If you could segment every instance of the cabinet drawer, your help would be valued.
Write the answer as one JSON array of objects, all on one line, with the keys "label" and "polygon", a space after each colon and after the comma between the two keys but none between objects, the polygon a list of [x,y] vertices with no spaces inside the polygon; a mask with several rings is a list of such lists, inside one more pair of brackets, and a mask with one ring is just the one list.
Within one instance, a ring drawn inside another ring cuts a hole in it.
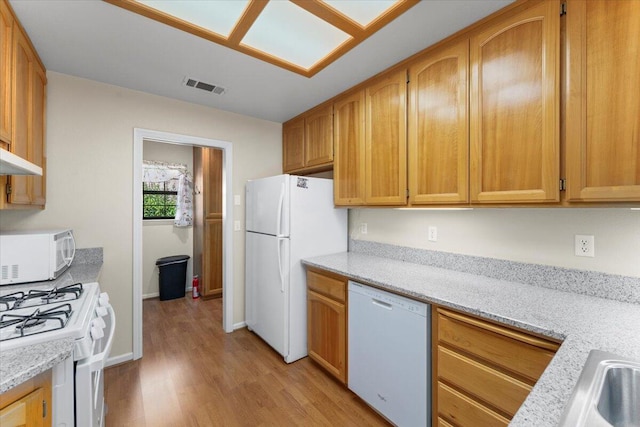
[{"label": "cabinet drawer", "polygon": [[[457,425],[461,427],[473,427],[477,426],[494,427],[507,427],[509,420],[485,407],[464,395],[442,383],[438,382],[438,405],[439,415],[453,421]],[[443,426],[451,425],[444,421],[438,423]]]},{"label": "cabinet drawer", "polygon": [[307,285],[309,289],[321,294],[325,295],[339,302],[345,302],[346,298],[346,279],[340,279],[336,277],[332,277],[309,270],[307,273]]},{"label": "cabinet drawer", "polygon": [[558,346],[554,343],[513,330],[476,319],[439,309],[438,326],[438,338],[440,342],[469,353],[489,362],[530,379],[535,383],[551,360]]},{"label": "cabinet drawer", "polygon": [[438,345],[438,377],[473,395],[512,416],[519,408],[531,390],[530,386],[503,373],[494,370],[482,364]]}]

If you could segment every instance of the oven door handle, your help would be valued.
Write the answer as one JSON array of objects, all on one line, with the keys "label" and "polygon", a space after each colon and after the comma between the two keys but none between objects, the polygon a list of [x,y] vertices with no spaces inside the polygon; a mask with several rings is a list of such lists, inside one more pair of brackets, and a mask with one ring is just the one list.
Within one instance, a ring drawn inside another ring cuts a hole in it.
[{"label": "oven door handle", "polygon": [[97,354],[89,356],[86,360],[85,364],[89,365],[90,372],[98,371],[103,369],[107,358],[110,352],[113,342],[115,332],[116,322],[116,317],[112,305],[107,306],[110,329],[109,334],[106,344],[101,352]]}]

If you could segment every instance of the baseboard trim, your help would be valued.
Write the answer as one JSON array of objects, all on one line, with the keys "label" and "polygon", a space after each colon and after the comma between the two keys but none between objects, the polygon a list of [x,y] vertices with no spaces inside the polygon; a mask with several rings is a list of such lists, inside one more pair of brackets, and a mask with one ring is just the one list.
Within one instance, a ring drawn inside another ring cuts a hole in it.
[{"label": "baseboard trim", "polygon": [[243,322],[235,323],[233,326],[233,330],[235,330],[243,328],[247,326],[245,321],[241,321]]},{"label": "baseboard trim", "polygon": [[134,353],[131,352],[108,358],[105,364],[105,367],[108,367],[128,362],[133,360],[133,354]]}]

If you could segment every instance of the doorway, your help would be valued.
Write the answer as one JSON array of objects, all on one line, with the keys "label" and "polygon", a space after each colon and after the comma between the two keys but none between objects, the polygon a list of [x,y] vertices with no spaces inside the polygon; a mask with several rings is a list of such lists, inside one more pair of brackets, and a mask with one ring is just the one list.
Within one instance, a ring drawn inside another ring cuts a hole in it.
[{"label": "doorway", "polygon": [[133,360],[142,358],[142,296],[143,292],[142,253],[142,191],[142,177],[143,149],[144,141],[214,148],[221,150],[222,156],[222,197],[221,220],[222,245],[225,249],[222,253],[222,259],[223,281],[222,285],[224,297],[223,302],[223,330],[228,333],[233,331],[233,246],[232,235],[233,231],[232,218],[232,146],[230,142],[135,128],[134,133],[133,174],[133,320]]}]

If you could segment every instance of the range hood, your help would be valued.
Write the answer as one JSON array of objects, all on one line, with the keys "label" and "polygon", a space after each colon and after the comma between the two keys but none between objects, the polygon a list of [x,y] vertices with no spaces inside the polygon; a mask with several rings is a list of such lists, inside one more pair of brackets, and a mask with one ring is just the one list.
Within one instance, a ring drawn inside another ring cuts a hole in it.
[{"label": "range hood", "polygon": [[32,163],[27,161],[4,149],[0,149],[0,175],[35,175],[42,176],[42,168]]}]

